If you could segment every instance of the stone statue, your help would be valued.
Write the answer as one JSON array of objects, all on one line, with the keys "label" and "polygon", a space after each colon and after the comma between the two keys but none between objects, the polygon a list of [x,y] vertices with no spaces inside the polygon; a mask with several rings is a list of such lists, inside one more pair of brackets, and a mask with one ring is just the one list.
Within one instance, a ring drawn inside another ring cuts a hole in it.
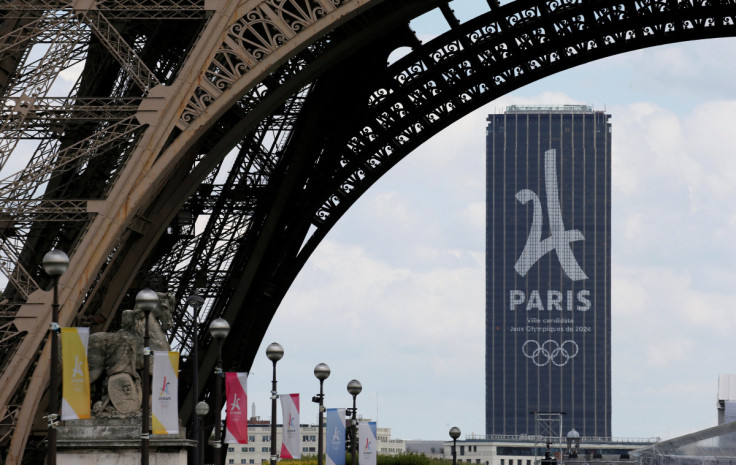
[{"label": "stone statue", "polygon": [[[145,313],[135,307],[133,310],[124,310],[122,316],[122,328],[116,332],[98,332],[90,335],[88,347],[88,358],[90,383],[94,383],[104,375],[102,397],[93,405],[93,413],[99,417],[126,417],[140,415],[141,401],[141,375],[151,376],[153,367],[151,363],[149,374],[143,374],[143,341],[145,333]],[[149,346],[154,351],[171,351],[165,332],[173,326],[172,312],[175,306],[174,295],[158,292],[159,304],[149,315],[148,319],[150,340]]]}]

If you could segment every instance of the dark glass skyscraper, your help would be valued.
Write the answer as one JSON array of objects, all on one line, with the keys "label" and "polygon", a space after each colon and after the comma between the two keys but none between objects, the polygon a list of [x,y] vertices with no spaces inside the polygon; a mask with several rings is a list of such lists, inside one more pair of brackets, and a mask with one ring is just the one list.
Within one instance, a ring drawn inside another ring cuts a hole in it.
[{"label": "dark glass skyscraper", "polygon": [[510,106],[504,113],[489,115],[487,121],[486,337],[486,429],[488,434],[518,435],[535,433],[535,413],[564,413],[562,417],[564,431],[574,428],[583,436],[611,437],[610,265],[611,129],[608,115],[583,105],[530,107]]}]

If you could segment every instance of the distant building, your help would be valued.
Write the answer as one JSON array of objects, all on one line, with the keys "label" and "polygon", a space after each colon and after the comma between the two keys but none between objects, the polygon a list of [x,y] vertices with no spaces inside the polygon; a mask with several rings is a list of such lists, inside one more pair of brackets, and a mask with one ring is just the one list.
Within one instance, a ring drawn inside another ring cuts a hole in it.
[{"label": "distant building", "polygon": [[611,437],[611,331],[610,294],[611,272],[611,133],[610,116],[585,105],[509,106],[504,113],[488,115],[486,136],[487,181],[486,268],[486,433],[494,435],[538,435],[536,414],[563,413],[564,429],[576,428],[583,436]]},{"label": "distant building", "polygon": [[[271,426],[269,421],[250,418],[248,428],[248,444],[233,444],[227,445],[227,451],[226,464],[234,464],[260,465],[270,461],[271,433]],[[391,428],[377,427],[378,453],[382,455],[397,455],[406,452],[405,441],[391,438]],[[318,451],[318,425],[301,424],[300,428],[302,457],[309,456],[316,456]],[[278,424],[277,429],[277,454],[281,449],[282,425]],[[371,420],[359,418],[359,421],[369,421]]]},{"label": "distant building", "polygon": [[421,440],[406,440],[406,452],[409,453],[421,454],[431,458],[444,458],[445,456],[444,450],[445,446],[443,441]]},{"label": "distant building", "polygon": [[[545,455],[546,443],[527,436],[468,435],[466,439],[457,442],[457,464],[494,465],[535,465]],[[559,438],[551,443],[550,454],[558,463],[588,465],[599,463],[611,464],[622,462],[634,465],[634,461],[630,459],[630,452],[657,442],[659,438],[638,439],[634,438],[619,439],[615,438],[591,438],[581,437],[579,443],[571,443],[569,449],[565,438]],[[443,447],[445,459],[452,459],[452,441],[445,441]]]},{"label": "distant building", "polygon": [[399,455],[407,452],[407,448],[406,441],[399,439],[391,439],[391,428],[379,427],[377,425],[377,436],[378,446],[377,450],[379,455]]},{"label": "distant building", "polygon": [[633,452],[632,457],[636,458],[638,464],[651,465],[732,465],[736,454],[736,421],[722,424],[656,443]]},{"label": "distant building", "polygon": [[725,423],[736,421],[736,375],[719,375],[718,384],[718,396],[717,401],[718,425],[721,425]]},{"label": "distant building", "polygon": [[[271,426],[269,421],[253,418],[249,421],[248,428],[248,444],[227,444],[226,464],[237,464],[260,465],[264,462],[270,462],[271,432]],[[301,450],[303,455],[317,455],[318,426],[300,425],[301,435]],[[277,425],[277,453],[280,453],[281,443],[281,425]]]}]

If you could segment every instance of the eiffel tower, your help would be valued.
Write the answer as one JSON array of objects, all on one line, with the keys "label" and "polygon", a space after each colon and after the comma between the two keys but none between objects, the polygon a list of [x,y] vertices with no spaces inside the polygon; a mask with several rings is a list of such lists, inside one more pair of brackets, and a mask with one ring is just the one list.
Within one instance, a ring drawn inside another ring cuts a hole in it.
[{"label": "eiffel tower", "polygon": [[[679,41],[736,35],[736,0],[519,0],[503,4],[488,0],[475,18],[461,22],[453,12],[453,2],[444,0],[3,0],[0,15],[0,267],[7,283],[0,299],[0,464],[39,463],[43,460],[50,360],[49,338],[51,281],[42,271],[41,259],[52,247],[66,251],[72,263],[60,280],[61,326],[90,326],[93,332],[118,328],[119,309],[132,307],[134,295],[142,288],[173,292],[178,303],[170,342],[184,357],[180,382],[182,422],[188,426],[195,399],[211,391],[216,348],[204,328],[215,318],[224,317],[241,337],[226,340],[225,364],[247,372],[267,327],[292,281],[325,235],[361,194],[407,154],[462,116],[519,87],[559,71],[614,54]],[[408,23],[432,10],[445,19],[445,32],[430,40],[420,41]],[[198,386],[193,385],[190,353],[195,343],[200,349]],[[185,302],[196,292],[205,302],[195,315]],[[389,64],[389,55],[403,46],[409,53]]]}]

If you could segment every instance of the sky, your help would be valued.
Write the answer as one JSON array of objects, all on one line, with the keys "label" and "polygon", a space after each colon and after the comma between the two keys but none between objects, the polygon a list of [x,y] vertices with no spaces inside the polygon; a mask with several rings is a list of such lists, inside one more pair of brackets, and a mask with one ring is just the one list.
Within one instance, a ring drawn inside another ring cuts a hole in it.
[{"label": "sky", "polygon": [[[459,121],[408,156],[373,186],[343,217],[316,250],[286,296],[263,341],[248,381],[249,399],[260,418],[270,418],[271,363],[265,356],[266,345],[277,340],[286,352],[277,366],[279,393],[301,393],[302,423],[316,423],[318,407],[309,401],[320,389],[312,368],[323,361],[333,370],[324,384],[326,407],[350,407],[352,401],[345,387],[351,379],[358,379],[364,387],[357,400],[359,414],[392,429],[393,438],[447,440],[449,427],[458,426],[464,437],[485,432],[485,277],[485,116],[512,104],[588,104],[610,113],[613,133],[612,234],[612,372],[613,436],[620,438],[668,438],[716,425],[717,376],[736,372],[734,360],[736,257],[736,122],[736,39],[719,39],[658,47],[600,60],[541,80],[491,103]],[[421,39],[436,33],[439,23],[433,18],[413,23]],[[472,17],[476,1],[452,2],[460,19]]]}]

